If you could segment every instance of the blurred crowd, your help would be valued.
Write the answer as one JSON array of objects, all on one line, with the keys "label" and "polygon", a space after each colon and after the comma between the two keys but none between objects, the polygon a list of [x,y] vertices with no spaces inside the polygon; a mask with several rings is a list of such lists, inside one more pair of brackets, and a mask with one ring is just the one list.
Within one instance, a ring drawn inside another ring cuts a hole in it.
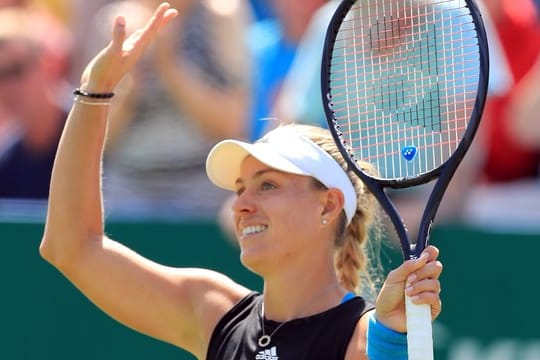
[{"label": "blurred crowd", "polygon": [[[207,179],[204,167],[205,158],[212,145],[224,138],[256,139],[280,123],[291,122],[325,125],[319,84],[320,62],[326,27],[339,1],[317,0],[171,0],[181,15],[149,50],[135,71],[125,78],[117,89],[111,109],[103,169],[103,185],[106,211],[109,217],[128,219],[213,219],[226,213],[228,194],[212,185]],[[159,0],[0,0],[0,216],[28,200],[46,203],[51,170],[61,131],[83,68],[95,53],[107,44],[114,15],[124,14],[128,20],[128,31],[135,29],[146,19]],[[540,24],[537,0],[481,0],[481,4],[488,29],[492,62],[489,95],[479,135],[441,207],[440,220],[471,221],[500,224],[499,216],[510,219],[509,214],[523,213],[537,223],[540,218],[540,96]],[[395,198],[410,224],[418,221],[420,191]]]}]

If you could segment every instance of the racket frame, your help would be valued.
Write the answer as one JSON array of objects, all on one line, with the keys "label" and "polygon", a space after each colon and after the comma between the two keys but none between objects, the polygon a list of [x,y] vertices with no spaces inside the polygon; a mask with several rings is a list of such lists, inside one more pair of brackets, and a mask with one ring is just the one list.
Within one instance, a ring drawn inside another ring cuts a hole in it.
[{"label": "racket frame", "polygon": [[[332,56],[332,49],[343,19],[357,0],[344,0],[338,6],[329,24],[325,39],[321,68],[321,93],[328,126],[335,141],[350,170],[357,174],[376,198],[389,217],[399,238],[404,259],[416,259],[428,245],[432,227],[438,208],[449,183],[471,144],[477,131],[483,111],[487,92],[489,73],[489,59],[487,38],[484,26],[478,6],[474,0],[462,0],[470,9],[470,13],[478,36],[479,50],[479,76],[475,103],[466,129],[456,149],[442,165],[416,177],[393,179],[385,179],[369,175],[359,165],[354,155],[349,150],[338,128],[332,107],[332,101],[330,89],[330,67]],[[437,180],[427,201],[420,222],[416,242],[411,244],[408,234],[407,227],[395,206],[384,190],[388,188],[397,189],[413,187],[433,181]]]}]

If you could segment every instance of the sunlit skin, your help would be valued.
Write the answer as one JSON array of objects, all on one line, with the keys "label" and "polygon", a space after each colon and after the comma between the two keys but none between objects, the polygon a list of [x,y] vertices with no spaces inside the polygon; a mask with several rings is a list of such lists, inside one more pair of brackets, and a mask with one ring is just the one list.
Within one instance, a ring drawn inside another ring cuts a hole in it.
[{"label": "sunlit skin", "polygon": [[[241,251],[241,261],[255,272],[267,275],[276,269],[275,263],[281,264],[280,268],[292,266],[305,269],[306,262],[313,263],[315,258],[328,258],[331,253],[331,239],[322,233],[320,224],[325,210],[326,191],[315,188],[313,181],[310,177],[285,173],[270,168],[251,156],[243,162],[241,174],[236,183],[237,199],[233,203],[234,220]],[[256,227],[255,233],[247,234],[241,233],[250,227]]]}]

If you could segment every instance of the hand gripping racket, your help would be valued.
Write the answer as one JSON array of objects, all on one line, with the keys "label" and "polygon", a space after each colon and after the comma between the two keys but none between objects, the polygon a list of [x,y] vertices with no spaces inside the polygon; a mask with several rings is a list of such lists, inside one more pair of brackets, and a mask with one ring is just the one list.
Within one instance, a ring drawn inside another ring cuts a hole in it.
[{"label": "hand gripping racket", "polygon": [[[340,3],[329,25],[323,55],[321,81],[323,99],[329,127],[338,146],[349,166],[364,182],[387,213],[398,234],[405,260],[417,258],[427,246],[434,217],[447,186],[470,145],[478,127],[485,101],[488,78],[488,49],[485,31],[478,7],[473,0],[373,0],[359,1],[345,0]],[[436,179],[422,216],[416,241],[410,241],[405,224],[384,189],[400,189],[420,185]],[[415,305],[406,297],[408,349],[409,359],[433,359],[430,306]],[[375,176],[365,173],[357,159],[375,164],[379,173]]]}]

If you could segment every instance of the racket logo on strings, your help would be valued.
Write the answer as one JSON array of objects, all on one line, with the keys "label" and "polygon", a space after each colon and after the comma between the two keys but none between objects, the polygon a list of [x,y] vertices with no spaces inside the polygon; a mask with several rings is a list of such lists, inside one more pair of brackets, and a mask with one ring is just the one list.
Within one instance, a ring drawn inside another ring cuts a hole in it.
[{"label": "racket logo on strings", "polygon": [[410,162],[414,160],[417,154],[417,147],[413,145],[408,145],[410,146],[404,146],[401,151],[401,153],[404,159]]}]

